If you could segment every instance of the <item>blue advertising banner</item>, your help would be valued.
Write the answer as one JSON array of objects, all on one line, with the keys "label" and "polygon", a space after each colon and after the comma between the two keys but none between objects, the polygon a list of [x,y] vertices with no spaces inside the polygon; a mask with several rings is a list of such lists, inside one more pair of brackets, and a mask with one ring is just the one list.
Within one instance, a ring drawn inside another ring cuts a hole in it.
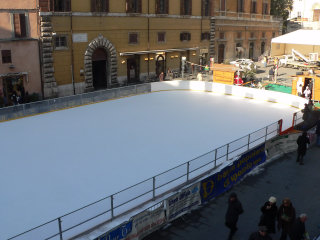
[{"label": "blue advertising banner", "polygon": [[266,161],[266,157],[265,152],[265,144],[262,144],[248,152],[244,154],[237,160],[233,162],[233,164],[224,168],[219,172],[201,181],[200,190],[201,202],[202,204],[210,200],[228,190],[236,183],[240,181],[245,175],[257,166]]},{"label": "blue advertising banner", "polygon": [[93,240],[120,240],[125,238],[132,230],[132,221],[129,221],[119,226],[115,229],[110,231],[95,239]]}]

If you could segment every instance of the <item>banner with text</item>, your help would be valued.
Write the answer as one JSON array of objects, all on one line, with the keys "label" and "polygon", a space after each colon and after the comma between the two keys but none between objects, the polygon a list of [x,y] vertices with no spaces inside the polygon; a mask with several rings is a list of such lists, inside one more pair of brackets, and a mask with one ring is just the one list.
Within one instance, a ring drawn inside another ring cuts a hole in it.
[{"label": "banner with text", "polygon": [[125,238],[132,230],[132,221],[130,221],[124,223],[112,230],[106,233],[99,237],[94,239],[95,240],[120,240]]},{"label": "banner with text", "polygon": [[224,168],[219,172],[201,181],[200,190],[201,202],[202,204],[206,202],[228,190],[236,183],[240,181],[244,176],[254,168],[266,160],[265,148],[265,144],[263,144],[242,155],[239,159],[235,161],[230,165]]},{"label": "banner with text", "polygon": [[178,193],[175,194],[166,200],[167,212],[167,221],[171,221],[183,215],[190,210],[200,205],[201,204],[199,191],[200,187],[199,182],[191,186],[182,190]]},{"label": "banner with text", "polygon": [[132,218],[132,230],[130,234],[129,233],[125,239],[126,240],[139,240],[163,226],[166,222],[165,211],[164,206],[164,202],[161,203],[161,204],[153,209],[146,210],[140,213],[133,217]]}]

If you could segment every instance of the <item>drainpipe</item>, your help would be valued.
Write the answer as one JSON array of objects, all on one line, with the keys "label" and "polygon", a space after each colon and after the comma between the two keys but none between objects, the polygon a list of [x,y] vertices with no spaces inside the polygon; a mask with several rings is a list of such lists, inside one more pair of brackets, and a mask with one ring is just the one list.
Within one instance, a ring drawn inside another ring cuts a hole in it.
[{"label": "drainpipe", "polygon": [[44,99],[44,91],[43,74],[43,69],[42,64],[43,66],[42,55],[42,49],[40,45],[41,32],[41,28],[40,23],[41,25],[41,20],[40,11],[39,0],[37,0],[36,6],[37,10],[37,21],[38,25],[37,29],[38,37],[38,49],[40,68],[40,75],[41,87],[41,91],[42,99]]},{"label": "drainpipe", "polygon": [[[71,31],[70,29],[71,37],[70,41],[71,43],[71,70],[72,80],[73,92],[74,96],[76,93],[75,89],[74,74],[74,58],[73,41],[73,19],[72,15],[73,15],[72,9],[72,5],[70,7],[71,12],[70,19],[70,25]],[[71,0],[70,4],[72,4],[72,2]]]},{"label": "drainpipe", "polygon": [[147,42],[148,40],[147,46],[148,56],[147,67],[147,71],[148,81],[150,80],[149,76],[150,68],[149,64],[150,62],[150,52],[149,54],[150,48],[150,15],[149,17],[150,11],[150,0],[148,0],[148,10],[147,25]]}]

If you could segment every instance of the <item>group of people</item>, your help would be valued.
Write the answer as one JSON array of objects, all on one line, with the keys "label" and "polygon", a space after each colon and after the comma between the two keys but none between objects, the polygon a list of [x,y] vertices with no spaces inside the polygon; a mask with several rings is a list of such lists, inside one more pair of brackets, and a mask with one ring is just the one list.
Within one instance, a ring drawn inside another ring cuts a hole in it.
[{"label": "group of people", "polygon": [[[304,213],[300,214],[298,218],[296,218],[296,212],[290,199],[288,198],[283,199],[282,203],[278,209],[276,203],[277,199],[272,195],[260,208],[261,212],[261,216],[258,225],[258,231],[253,232],[249,237],[249,240],[272,240],[270,234],[276,234],[276,228],[281,231],[281,235],[280,240],[286,240],[288,235],[291,240],[308,240],[309,238],[308,234],[305,227],[305,222],[307,219],[307,215]],[[225,224],[230,230],[228,240],[232,240],[234,235],[238,229],[237,224],[239,217],[244,211],[241,203],[237,197],[236,193],[231,193],[229,197],[227,211],[225,217]]]}]

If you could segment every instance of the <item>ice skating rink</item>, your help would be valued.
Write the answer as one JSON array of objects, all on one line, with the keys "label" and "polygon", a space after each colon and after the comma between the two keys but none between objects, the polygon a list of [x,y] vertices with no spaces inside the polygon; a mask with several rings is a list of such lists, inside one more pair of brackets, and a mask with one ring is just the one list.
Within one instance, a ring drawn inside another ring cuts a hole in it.
[{"label": "ice skating rink", "polygon": [[178,91],[169,91],[139,95],[40,115],[7,122],[0,123],[1,166],[0,171],[0,213],[2,221],[0,227],[1,239],[5,239],[60,216],[169,169],[245,135],[281,119],[284,119],[284,128],[291,125],[293,113],[299,109],[283,105],[227,96],[206,92]]}]

